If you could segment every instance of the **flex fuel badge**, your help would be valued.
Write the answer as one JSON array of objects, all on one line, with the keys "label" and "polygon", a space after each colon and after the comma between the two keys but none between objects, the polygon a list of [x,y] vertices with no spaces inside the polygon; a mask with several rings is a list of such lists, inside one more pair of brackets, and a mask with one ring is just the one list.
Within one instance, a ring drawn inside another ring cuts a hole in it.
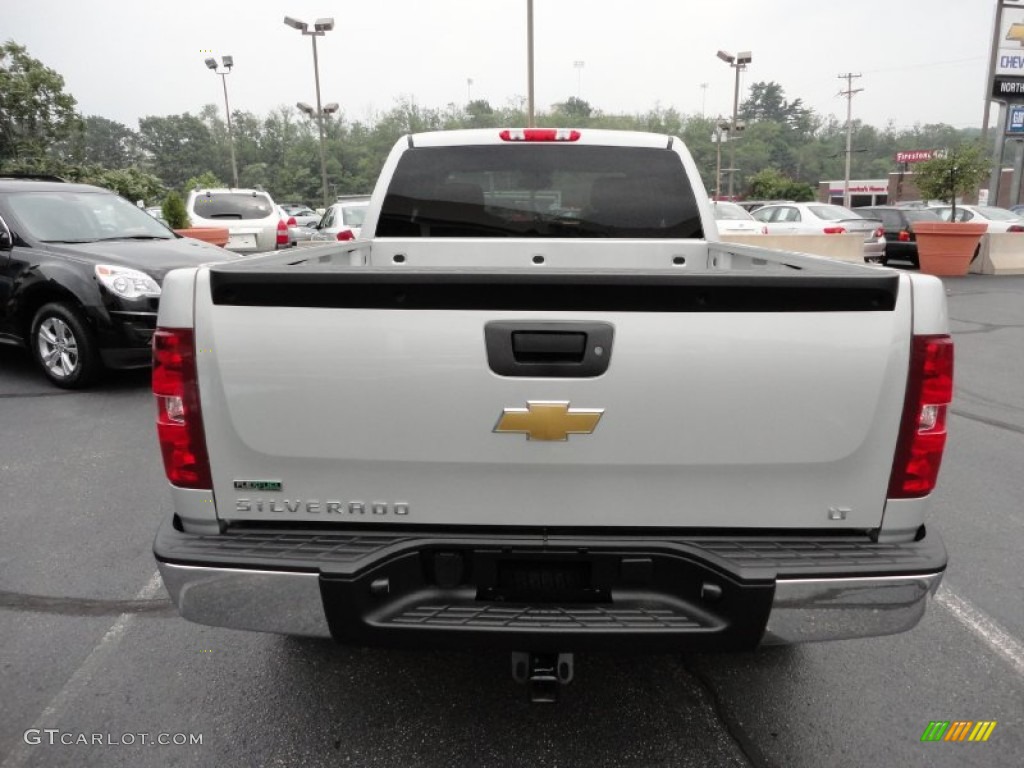
[{"label": "flex fuel badge", "polygon": [[279,480],[239,480],[237,479],[233,481],[234,490],[278,491],[283,491],[283,483]]}]

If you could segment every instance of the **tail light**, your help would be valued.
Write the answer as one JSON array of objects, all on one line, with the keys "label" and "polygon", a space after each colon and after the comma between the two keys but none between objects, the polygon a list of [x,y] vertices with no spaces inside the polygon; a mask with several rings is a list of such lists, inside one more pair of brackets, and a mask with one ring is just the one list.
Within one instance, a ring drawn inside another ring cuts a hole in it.
[{"label": "tail light", "polygon": [[336,239],[339,241],[351,241],[355,239],[355,236],[351,229],[345,229],[337,232]]},{"label": "tail light", "polygon": [[847,231],[844,227],[840,226],[833,227],[824,227],[824,234],[843,234]]},{"label": "tail light", "polygon": [[901,230],[898,235],[899,242],[908,242],[911,240],[910,233],[906,230]]},{"label": "tail light", "polygon": [[1024,226],[1016,224],[1013,224],[1008,227],[1006,231],[1009,232],[1024,232]]},{"label": "tail light", "polygon": [[879,227],[874,230],[873,236],[877,238],[884,237],[885,232],[883,227]]},{"label": "tail light", "polygon": [[276,241],[277,245],[287,245],[289,242],[289,237],[288,226],[283,219],[279,219],[277,227],[277,234]]},{"label": "tail light", "polygon": [[288,227],[292,227],[297,226],[297,222],[296,218],[293,216],[288,218],[287,222],[286,222]]},{"label": "tail light", "polygon": [[767,235],[768,233],[768,229],[766,225],[765,225],[763,226],[762,227],[762,234]]},{"label": "tail light", "polygon": [[528,129],[506,129],[499,132],[500,140],[507,141],[543,142],[562,141],[577,141],[581,136],[580,130],[570,129],[526,128]]},{"label": "tail light", "polygon": [[158,328],[153,337],[153,371],[152,386],[157,405],[157,431],[167,478],[174,486],[196,489],[211,489],[212,482],[200,407],[193,329]]},{"label": "tail light", "polygon": [[916,498],[928,495],[935,488],[947,435],[946,427],[947,407],[952,402],[953,387],[954,349],[952,339],[946,335],[924,335],[913,337],[908,383],[902,419],[888,493],[889,498]]}]

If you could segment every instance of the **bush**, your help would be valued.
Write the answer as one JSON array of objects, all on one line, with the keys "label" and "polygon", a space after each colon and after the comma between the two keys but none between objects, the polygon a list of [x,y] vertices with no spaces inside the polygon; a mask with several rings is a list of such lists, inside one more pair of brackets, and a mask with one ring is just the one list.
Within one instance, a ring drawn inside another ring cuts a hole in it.
[{"label": "bush", "polygon": [[184,202],[179,194],[175,191],[170,191],[166,197],[161,207],[164,218],[172,229],[185,229],[190,227],[190,222]]}]

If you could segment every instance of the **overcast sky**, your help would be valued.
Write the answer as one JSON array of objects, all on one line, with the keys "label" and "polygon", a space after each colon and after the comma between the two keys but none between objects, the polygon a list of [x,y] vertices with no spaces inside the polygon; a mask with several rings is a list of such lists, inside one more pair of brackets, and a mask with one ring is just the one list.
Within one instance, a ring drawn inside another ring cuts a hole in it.
[{"label": "overcast sky", "polygon": [[[206,103],[224,107],[220,81],[202,63],[208,55],[233,54],[236,68],[227,80],[232,108],[263,114],[276,106],[315,101],[311,40],[283,24],[285,14],[307,21],[333,15],[337,27],[318,42],[323,103],[337,101],[349,120],[365,120],[392,107],[399,98],[410,98],[427,108],[481,98],[498,107],[526,97],[526,0],[364,0],[360,3],[319,0],[29,0],[1,0],[0,37],[28,46],[30,54],[62,74],[83,115],[98,114],[136,127],[139,116],[197,112]],[[788,99],[800,98],[821,115],[834,114],[846,120],[839,73],[859,73],[853,116],[875,126],[944,122],[958,127],[981,126],[995,2],[984,0],[534,0],[536,86],[538,110],[577,94],[605,113],[642,112],[659,105],[691,114],[731,115],[734,72],[715,52],[752,51],[753,60],[742,82],[775,81],[782,84]]]}]

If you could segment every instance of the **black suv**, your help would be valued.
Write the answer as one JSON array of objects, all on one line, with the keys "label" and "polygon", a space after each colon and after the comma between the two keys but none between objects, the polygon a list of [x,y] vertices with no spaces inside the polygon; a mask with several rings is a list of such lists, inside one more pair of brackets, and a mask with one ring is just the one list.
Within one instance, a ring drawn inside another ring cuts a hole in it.
[{"label": "black suv", "polygon": [[105,368],[145,367],[151,361],[150,342],[154,330],[162,280],[171,269],[236,258],[234,254],[206,243],[178,236],[153,217],[112,192],[94,186],[47,180],[0,178],[0,342],[27,346],[44,374],[58,387],[78,388],[90,385]]},{"label": "black suv", "polygon": [[915,268],[919,268],[916,240],[912,225],[918,221],[941,221],[940,217],[932,209],[889,206],[870,206],[853,209],[861,216],[882,220],[886,242],[882,263],[888,265],[889,260],[909,261]]}]

